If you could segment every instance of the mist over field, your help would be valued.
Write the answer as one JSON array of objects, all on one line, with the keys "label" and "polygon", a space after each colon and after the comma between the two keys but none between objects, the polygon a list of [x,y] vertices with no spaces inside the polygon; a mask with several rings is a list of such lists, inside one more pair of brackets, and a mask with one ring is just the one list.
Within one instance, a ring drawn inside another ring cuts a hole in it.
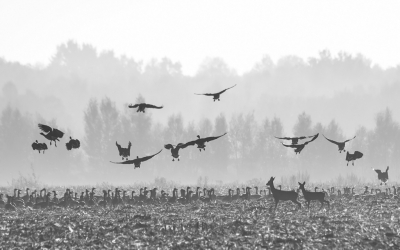
[{"label": "mist over field", "polygon": [[[307,172],[313,181],[322,181],[353,174],[365,181],[374,180],[376,174],[370,169],[391,167],[391,178],[396,181],[400,176],[396,166],[400,159],[400,131],[399,122],[400,66],[383,68],[361,54],[354,55],[344,52],[332,54],[327,50],[321,51],[318,57],[302,58],[292,54],[273,62],[268,55],[260,55],[260,59],[250,71],[239,74],[221,58],[206,58],[193,76],[184,74],[181,63],[167,58],[159,58],[146,63],[127,56],[116,56],[113,51],[101,51],[91,44],[83,44],[70,40],[58,46],[48,65],[28,65],[0,58],[0,168],[5,174],[0,175],[2,185],[21,175],[27,176],[34,172],[41,181],[50,184],[127,183],[153,180],[156,176],[185,183],[194,183],[205,176],[214,181],[243,181],[255,178],[267,179],[271,175],[285,176],[296,173]],[[163,144],[193,141],[199,133],[202,137],[222,135],[225,131],[229,134],[207,144],[206,152],[199,152],[195,146],[180,150],[181,160],[173,163],[170,151],[165,149]],[[142,164],[141,169],[133,169],[133,165],[114,165],[108,161],[121,161],[115,141],[125,147],[132,141],[131,159],[155,153],[162,149],[161,154]],[[275,136],[312,135],[320,132],[319,138],[304,149],[300,155],[295,155],[292,149],[283,147]],[[345,153],[339,154],[336,146],[326,141],[322,134],[337,141],[349,139],[356,135],[356,139],[345,145],[350,152],[357,150],[364,153],[364,158],[355,161],[355,166],[346,166]],[[40,133],[37,123],[44,123],[66,132],[55,149]],[[143,114],[126,106],[142,101],[159,106],[164,105],[163,109],[148,109]],[[48,143],[49,148],[44,155],[32,150],[31,145],[35,140]],[[67,152],[65,145],[70,136],[81,141],[81,149]],[[193,93],[213,93],[238,84],[221,95],[221,101],[213,102],[212,97],[197,95]]]}]

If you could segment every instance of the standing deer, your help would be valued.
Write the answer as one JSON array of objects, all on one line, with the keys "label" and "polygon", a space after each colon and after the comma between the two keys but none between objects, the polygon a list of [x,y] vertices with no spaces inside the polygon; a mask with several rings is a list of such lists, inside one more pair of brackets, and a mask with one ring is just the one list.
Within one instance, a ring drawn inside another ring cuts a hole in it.
[{"label": "standing deer", "polygon": [[275,201],[275,211],[279,200],[285,201],[290,200],[294,203],[298,204],[299,208],[301,208],[301,202],[300,204],[297,200],[298,196],[298,193],[294,191],[283,191],[275,189],[273,182],[275,178],[273,177],[272,176],[266,185],[269,185],[274,199]]},{"label": "standing deer", "polygon": [[309,209],[310,203],[310,201],[315,200],[316,200],[320,201],[321,205],[320,209],[322,209],[324,203],[327,203],[329,208],[330,208],[330,204],[329,201],[324,200],[325,196],[325,193],[323,192],[314,192],[306,191],[304,187],[305,186],[305,182],[304,180],[303,184],[299,182],[297,183],[301,186],[299,188],[301,189],[305,200],[306,200],[308,207],[309,210],[310,208]]}]

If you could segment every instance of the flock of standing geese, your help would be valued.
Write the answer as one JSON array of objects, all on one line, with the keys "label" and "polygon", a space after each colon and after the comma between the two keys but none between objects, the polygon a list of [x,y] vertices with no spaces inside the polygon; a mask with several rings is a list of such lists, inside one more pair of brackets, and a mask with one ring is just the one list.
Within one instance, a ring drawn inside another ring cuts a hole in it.
[{"label": "flock of standing geese", "polygon": [[[28,203],[37,208],[55,205],[61,206],[80,205],[86,204],[91,205],[119,204],[125,202],[129,203],[134,202],[155,201],[157,188],[151,190],[141,189],[138,196],[134,198],[134,191],[132,191],[132,197],[126,196],[126,191],[122,191],[117,188],[114,193],[110,196],[111,190],[103,190],[103,196],[95,196],[94,187],[90,193],[86,188],[86,192],[82,192],[79,200],[76,194],[68,188],[64,194],[64,197],[58,200],[56,191],[53,191],[54,196],[52,202],[50,199],[51,193],[43,189],[37,197],[36,190],[32,193],[28,194],[29,189],[24,197],[20,197],[21,190],[15,189],[14,196],[7,196],[8,202],[5,204],[0,193],[0,207],[2,204],[7,208],[13,210],[17,204]],[[208,190],[204,189],[203,196],[200,197],[199,186],[195,194],[189,188],[186,190],[182,189],[180,199],[177,195],[177,188],[174,189],[171,198],[166,192],[161,191],[161,200],[168,202],[187,202],[199,199],[205,202],[219,199],[225,201],[231,201],[234,199],[233,190],[229,189],[229,196],[216,196],[213,189]],[[171,151],[172,161],[176,159],[179,161],[179,150],[196,145],[200,152],[205,149],[206,143],[217,139],[227,134],[227,133],[217,136],[213,136],[202,138],[197,134],[197,139],[185,143],[171,144],[165,144],[164,148]],[[297,200],[299,193],[293,190],[289,191],[279,190],[275,188],[273,182],[275,178],[271,177],[267,184],[269,187],[269,196],[273,197],[275,201],[275,210],[279,200],[290,200],[302,207]],[[295,137],[276,137],[277,139],[286,140],[290,140],[291,144],[282,143],[283,146],[293,148],[296,154],[300,154],[303,149],[310,143],[316,140],[320,133],[315,135]],[[134,164],[134,168],[140,168],[142,162],[149,160],[160,153],[162,149],[155,154],[130,160],[128,159],[130,156],[131,142],[128,143],[128,148],[123,148],[117,141],[116,144],[119,154],[126,161],[118,162],[110,162],[117,164]],[[53,141],[56,148],[57,142],[65,135],[62,131],[43,124],[38,124],[41,134],[46,139],[50,141],[51,146]],[[309,206],[311,200],[316,200],[320,201],[322,207],[324,203],[330,204],[325,199],[326,192],[312,192],[306,191],[304,187],[305,182],[299,183],[300,186],[298,190],[302,190],[304,198]],[[151,104],[142,103],[128,106],[130,108],[137,108],[137,112],[141,112],[145,113],[146,108],[158,109],[162,109],[164,106],[156,106]],[[351,160],[353,166],[355,160],[362,158],[363,154],[357,150],[352,154],[347,151],[346,157],[347,165]],[[326,140],[338,146],[339,153],[346,152],[345,148],[345,144],[356,137],[340,142],[329,139],[324,136]],[[244,195],[240,195],[238,190],[236,196],[242,199],[261,198],[256,188],[256,195],[250,195],[250,187],[247,187]],[[66,145],[67,150],[78,149],[80,146],[80,140],[70,138]],[[386,185],[389,178],[388,175],[389,166],[384,173],[377,169],[372,169],[377,172],[379,180]],[[237,85],[235,85],[216,93],[195,94],[198,95],[213,96],[213,101],[220,101],[220,95]],[[36,140],[32,145],[33,150],[38,150],[39,153],[48,149],[46,143],[40,143]],[[310,138],[312,139],[299,144],[299,140],[302,140]],[[146,197],[150,192],[150,198]],[[44,191],[44,195],[42,197],[42,191]]]}]

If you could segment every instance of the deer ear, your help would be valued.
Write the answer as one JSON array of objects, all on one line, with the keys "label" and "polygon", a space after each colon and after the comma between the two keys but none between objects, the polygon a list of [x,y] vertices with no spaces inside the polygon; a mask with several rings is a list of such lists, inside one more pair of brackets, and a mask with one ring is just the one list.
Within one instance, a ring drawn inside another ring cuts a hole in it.
[{"label": "deer ear", "polygon": [[299,185],[302,185],[300,184],[302,183],[298,182]]},{"label": "deer ear", "polygon": [[304,180],[303,185],[305,185],[305,181]]}]

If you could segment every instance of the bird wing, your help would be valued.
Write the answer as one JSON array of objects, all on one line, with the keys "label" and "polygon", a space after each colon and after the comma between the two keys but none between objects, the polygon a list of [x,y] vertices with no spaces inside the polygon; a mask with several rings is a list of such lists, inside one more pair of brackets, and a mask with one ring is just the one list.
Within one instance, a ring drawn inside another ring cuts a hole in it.
[{"label": "bird wing", "polygon": [[317,139],[319,135],[319,133],[315,135],[312,137],[314,138],[309,141],[304,143],[304,145],[306,145],[311,142]]},{"label": "bird wing", "polygon": [[181,149],[185,148],[189,146],[193,146],[195,145],[197,140],[193,140],[195,141],[190,141],[184,144],[182,143],[180,143],[176,146],[179,147]]},{"label": "bird wing", "polygon": [[122,162],[114,162],[110,161],[111,163],[118,164],[134,164],[137,159],[133,160],[129,160]]},{"label": "bird wing", "polygon": [[275,135],[275,138],[279,139],[290,140],[293,138],[289,137],[276,137]]},{"label": "bird wing", "polygon": [[161,149],[160,151],[152,155],[136,159],[133,161],[137,160],[135,161],[140,161],[141,162],[146,161],[150,159],[161,152],[163,150]]},{"label": "bird wing", "polygon": [[150,104],[145,104],[145,108],[151,108],[162,109],[163,107],[164,106],[160,106],[160,107]]},{"label": "bird wing", "polygon": [[116,145],[119,151],[121,150],[121,148],[120,144],[117,143],[117,141],[116,141]]},{"label": "bird wing", "polygon": [[52,128],[49,126],[42,124],[38,124],[38,127],[44,132],[48,133],[52,131]]},{"label": "bird wing", "polygon": [[382,173],[381,170],[377,169],[373,169],[376,173],[381,174]]},{"label": "bird wing", "polygon": [[213,137],[211,137],[201,138],[195,141],[207,142],[217,139],[227,134],[228,133],[224,133],[224,134],[219,136]]},{"label": "bird wing", "polygon": [[80,141],[77,139],[75,139],[75,147],[78,148],[80,147]]},{"label": "bird wing", "polygon": [[53,129],[53,133],[52,134],[57,137],[60,138],[62,138],[64,134],[63,132],[57,129]]},{"label": "bird wing", "polygon": [[236,86],[236,83],[234,86],[227,88],[219,92],[218,94],[222,94],[223,93],[227,90],[232,88]]},{"label": "bird wing", "polygon": [[325,138],[327,140],[332,143],[333,143],[337,145],[339,145],[339,143],[333,140],[327,138],[323,135]]},{"label": "bird wing", "polygon": [[133,105],[131,104],[127,107],[131,108],[135,108],[139,106],[139,104],[137,104]]},{"label": "bird wing", "polygon": [[200,94],[194,93],[197,95],[204,95],[209,96],[213,96],[216,94],[210,93],[206,93]]},{"label": "bird wing", "polygon": [[290,145],[282,143],[283,146],[287,147],[296,148],[300,146],[299,144],[294,144],[296,145],[290,144]]},{"label": "bird wing", "polygon": [[66,146],[67,150],[71,150],[72,148],[72,144],[71,139],[67,144],[66,142]]},{"label": "bird wing", "polygon": [[355,138],[357,137],[355,136],[352,138],[344,141],[344,143],[345,143],[354,139]]}]

